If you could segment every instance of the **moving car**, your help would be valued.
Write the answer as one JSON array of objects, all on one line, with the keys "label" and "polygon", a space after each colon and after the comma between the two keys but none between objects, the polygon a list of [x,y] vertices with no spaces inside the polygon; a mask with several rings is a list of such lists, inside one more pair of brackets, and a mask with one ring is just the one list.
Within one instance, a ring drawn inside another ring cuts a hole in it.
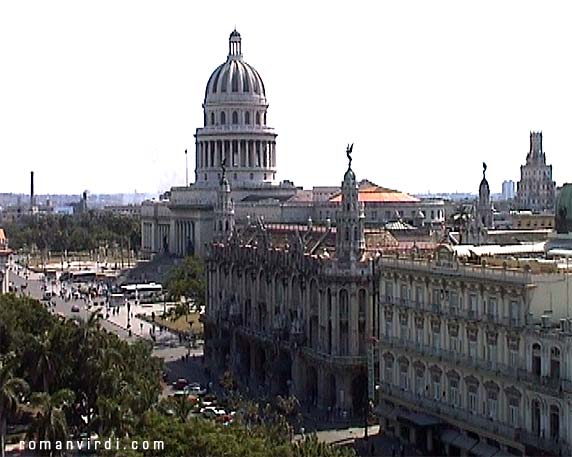
[{"label": "moving car", "polygon": [[75,313],[80,311],[80,310],[79,306],[74,304],[73,306],[72,304],[71,311]]}]

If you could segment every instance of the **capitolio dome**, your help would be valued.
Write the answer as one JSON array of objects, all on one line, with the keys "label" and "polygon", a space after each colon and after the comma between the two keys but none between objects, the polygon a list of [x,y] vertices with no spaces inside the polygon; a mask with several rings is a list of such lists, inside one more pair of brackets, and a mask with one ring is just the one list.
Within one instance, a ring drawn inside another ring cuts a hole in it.
[{"label": "capitolio dome", "polygon": [[261,103],[266,103],[266,95],[263,81],[256,69],[243,60],[241,48],[241,35],[235,30],[230,34],[229,41],[229,51],[226,62],[217,67],[211,75],[208,81],[205,94],[205,103],[242,100],[247,101],[257,101]]}]

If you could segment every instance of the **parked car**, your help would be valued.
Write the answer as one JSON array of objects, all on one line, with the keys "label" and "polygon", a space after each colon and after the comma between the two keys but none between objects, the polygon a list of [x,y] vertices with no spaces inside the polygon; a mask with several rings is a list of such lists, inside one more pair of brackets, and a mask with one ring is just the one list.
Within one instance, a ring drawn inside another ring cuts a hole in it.
[{"label": "parked car", "polygon": [[180,390],[185,389],[188,385],[189,383],[187,379],[185,378],[180,378],[173,382],[173,387],[178,390]]},{"label": "parked car", "polygon": [[212,406],[208,406],[200,409],[200,412],[203,417],[212,419],[217,418],[217,417],[226,415],[226,411],[223,409]]},{"label": "parked car", "polygon": [[201,396],[206,395],[206,389],[200,387],[202,386],[198,385],[189,385],[184,389],[186,390],[188,394]]},{"label": "parked car", "polygon": [[71,310],[72,312],[76,313],[80,311],[80,309],[78,305],[72,305]]}]

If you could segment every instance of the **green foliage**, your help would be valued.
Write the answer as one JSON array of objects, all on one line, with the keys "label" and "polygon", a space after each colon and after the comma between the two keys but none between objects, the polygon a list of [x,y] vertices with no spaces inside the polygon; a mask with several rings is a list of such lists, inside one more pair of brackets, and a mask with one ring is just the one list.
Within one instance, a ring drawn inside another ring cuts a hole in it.
[{"label": "green foliage", "polygon": [[[151,348],[145,343],[130,344],[101,330],[96,316],[92,316],[87,322],[63,321],[49,314],[39,302],[25,298],[18,298],[13,295],[2,295],[0,299],[0,322],[6,325],[0,326],[0,358],[13,354],[13,373],[25,380],[36,391],[42,394],[34,396],[43,401],[37,405],[41,409],[52,405],[53,411],[58,409],[51,403],[62,399],[62,392],[73,392],[73,400],[66,404],[66,427],[70,427],[74,432],[93,431],[121,437],[128,434],[136,418],[150,409],[157,401],[161,388],[160,380],[161,362],[151,355]],[[33,430],[44,433],[40,427]]]},{"label": "green foliage", "polygon": [[41,250],[45,249],[57,252],[72,251],[76,252],[93,250],[100,247],[110,247],[114,245],[124,248],[138,249],[141,242],[140,223],[137,218],[121,215],[105,213],[88,212],[80,215],[51,215],[39,217],[26,216],[4,226],[12,248],[16,249],[36,247]]},{"label": "green foliage", "polygon": [[205,301],[206,279],[204,262],[200,258],[193,256],[185,258],[184,262],[173,270],[166,281],[165,287],[171,299],[178,300],[181,296],[185,296],[189,302],[189,300],[197,305],[204,305]]},{"label": "green foliage", "polygon": [[[236,391],[232,391],[237,408],[236,423],[227,426],[191,415],[193,404],[186,397],[159,400],[161,363],[152,357],[150,345],[142,343],[129,344],[100,329],[97,317],[93,316],[85,322],[62,321],[51,315],[35,300],[6,295],[0,297],[0,356],[0,425],[16,410],[28,383],[36,392],[29,397],[34,417],[28,435],[29,439],[57,441],[83,433],[97,433],[100,437],[120,439],[127,447],[118,451],[100,451],[102,455],[127,457],[150,456],[178,457],[182,456],[211,457],[348,457],[352,455],[349,451],[323,444],[311,437],[294,444],[290,442],[292,423],[298,421],[300,405],[294,397],[279,398],[261,408],[258,404],[242,400]],[[129,449],[132,441],[150,443],[150,449],[137,451]],[[223,385],[234,389],[236,381],[228,374],[221,379]],[[165,443],[165,450],[152,449],[154,441]],[[52,449],[51,455],[59,455]]]}]

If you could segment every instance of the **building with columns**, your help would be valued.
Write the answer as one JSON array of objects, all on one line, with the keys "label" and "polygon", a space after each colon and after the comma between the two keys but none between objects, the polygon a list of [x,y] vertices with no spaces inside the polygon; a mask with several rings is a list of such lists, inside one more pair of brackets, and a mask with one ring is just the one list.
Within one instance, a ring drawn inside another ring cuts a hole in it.
[{"label": "building with columns", "polygon": [[471,264],[460,258],[455,249],[444,245],[430,259],[383,257],[378,260],[380,273],[379,374],[376,409],[385,430],[431,454],[454,455],[502,456],[507,455],[570,455],[572,439],[572,365],[566,355],[572,348],[572,326],[567,288],[568,275],[557,270],[549,273],[527,266],[514,268],[503,265]]},{"label": "building with columns", "polygon": [[[166,253],[182,257],[194,253],[205,256],[208,244],[214,239],[213,225],[216,217],[214,210],[221,174],[221,167],[224,162],[237,224],[246,224],[248,220],[264,219],[266,223],[286,223],[305,224],[310,218],[317,224],[335,223],[342,193],[340,186],[316,187],[310,190],[303,190],[288,180],[276,182],[277,165],[276,132],[269,124],[268,113],[269,106],[264,82],[256,69],[244,60],[241,35],[235,30],[230,34],[226,61],[214,70],[207,82],[203,106],[203,126],[195,130],[195,181],[187,186],[173,187],[158,200],[143,202],[141,209],[142,239],[142,254],[149,256]],[[382,226],[393,219],[396,213],[405,221],[429,227],[441,227],[445,219],[443,200],[422,200],[398,191],[384,188],[364,180],[359,186],[359,199],[364,207],[365,224]]]},{"label": "building with columns", "polygon": [[315,229],[310,222],[306,227],[296,227],[279,233],[260,221],[256,224],[245,226],[211,244],[207,258],[207,304],[203,320],[205,332],[205,362],[215,376],[231,370],[240,386],[258,396],[295,394],[309,408],[324,414],[328,411],[340,419],[362,414],[367,397],[366,344],[372,333],[371,255],[373,251],[368,249],[364,224],[363,206],[358,199],[358,188],[354,171],[348,166],[342,185],[342,204],[339,208],[335,239],[330,238],[332,227]]},{"label": "building with columns", "polygon": [[520,180],[517,184],[517,191],[516,202],[520,209],[526,209],[538,212],[546,212],[553,213],[554,211],[556,193],[555,183],[552,178],[552,166],[546,164],[546,156],[542,144],[542,132],[530,132],[530,146],[525,165],[521,165],[521,176]]}]

